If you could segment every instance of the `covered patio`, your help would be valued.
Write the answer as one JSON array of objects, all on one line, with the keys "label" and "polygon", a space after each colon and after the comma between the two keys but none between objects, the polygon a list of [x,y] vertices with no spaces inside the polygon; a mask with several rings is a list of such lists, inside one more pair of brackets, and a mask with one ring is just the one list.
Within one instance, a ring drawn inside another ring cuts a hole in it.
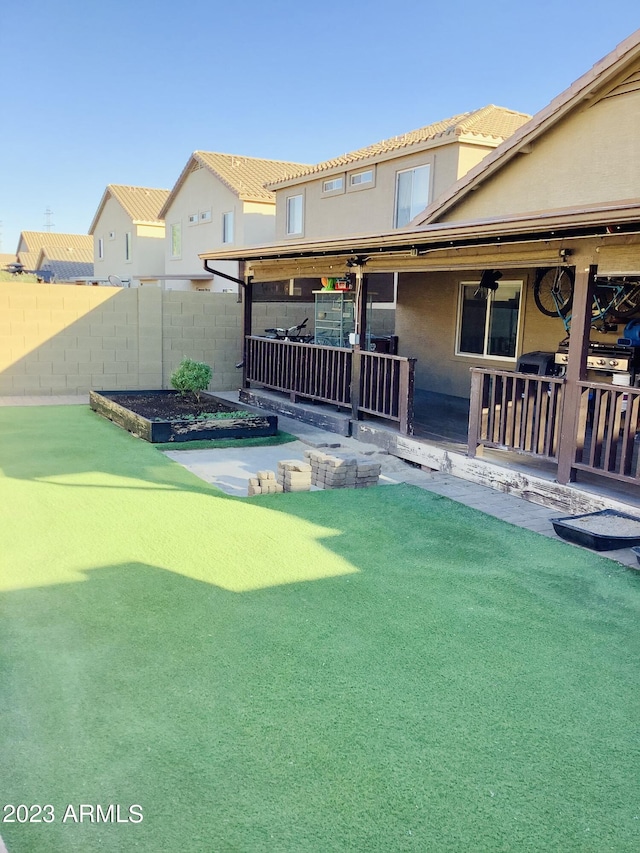
[{"label": "covered patio", "polygon": [[[245,250],[234,256],[243,261],[244,341],[243,392],[254,396],[260,387],[281,393],[289,405],[312,402],[333,406],[349,413],[353,434],[369,440],[376,434],[395,455],[436,468],[450,464],[449,452],[466,455],[469,469],[490,457],[507,460],[507,467],[549,472],[562,487],[579,480],[600,482],[603,493],[616,484],[624,494],[640,485],[640,465],[637,436],[640,430],[640,388],[613,384],[611,374],[591,371],[587,357],[592,339],[616,341],[625,327],[619,320],[603,330],[594,328],[593,296],[602,278],[624,281],[640,274],[640,203],[621,204],[559,212],[462,225],[440,224],[427,226],[402,234]],[[572,311],[565,363],[555,376],[516,372],[516,364],[499,362],[492,367],[482,358],[455,365],[459,375],[466,371],[466,392],[444,395],[411,345],[423,335],[433,348],[454,348],[451,331],[440,319],[442,309],[417,314],[415,294],[431,293],[455,306],[454,280],[482,281],[484,272],[500,271],[523,281],[520,348],[543,350],[562,337],[564,320],[541,317],[533,305],[532,292],[540,268],[568,269],[574,278]],[[340,348],[267,340],[251,334],[253,282],[336,275],[351,276],[358,306],[354,347]],[[359,342],[367,340],[367,278],[370,272],[399,272],[396,330],[399,338],[399,354],[369,353]],[[415,449],[419,444],[443,448],[444,457]],[[543,495],[532,496],[541,503],[549,499]],[[205,263],[216,266],[214,254]]]}]

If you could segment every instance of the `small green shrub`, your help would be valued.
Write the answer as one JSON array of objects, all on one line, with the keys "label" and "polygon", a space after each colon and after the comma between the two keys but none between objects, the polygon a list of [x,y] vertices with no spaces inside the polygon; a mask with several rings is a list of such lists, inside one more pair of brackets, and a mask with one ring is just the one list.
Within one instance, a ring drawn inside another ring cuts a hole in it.
[{"label": "small green shrub", "polygon": [[182,397],[191,391],[199,402],[201,392],[207,389],[211,380],[212,372],[211,367],[204,363],[185,358],[178,367],[172,374],[170,379],[172,387],[180,392]]}]

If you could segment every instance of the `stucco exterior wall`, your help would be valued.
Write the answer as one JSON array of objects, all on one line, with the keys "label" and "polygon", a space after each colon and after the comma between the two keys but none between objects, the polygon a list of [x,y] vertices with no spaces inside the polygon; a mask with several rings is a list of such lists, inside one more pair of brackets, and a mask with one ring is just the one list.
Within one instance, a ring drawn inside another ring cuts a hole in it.
[{"label": "stucco exterior wall", "polygon": [[525,213],[556,208],[562,208],[635,198],[640,194],[640,90],[604,99],[590,105],[589,102],[534,143],[531,153],[519,155],[499,172],[494,179],[482,185],[442,219],[453,221],[465,221],[493,216]]},{"label": "stucco exterior wall", "polygon": [[[399,355],[416,358],[416,388],[464,398],[469,398],[470,388],[469,368],[476,366],[511,370],[515,369],[516,361],[455,355],[457,313],[460,282],[480,281],[480,273],[462,271],[458,272],[401,273],[399,277],[396,317],[396,333],[399,338]],[[534,269],[514,270],[505,273],[505,280],[523,281],[524,295],[521,311],[520,340],[517,355],[534,351],[555,352],[566,335],[561,319],[544,316],[537,308],[533,298]],[[597,340],[615,342],[617,334],[599,335]]]},{"label": "stucco exterior wall", "polygon": [[[107,279],[109,275],[116,275],[123,279],[130,279],[133,275],[133,264],[125,260],[125,233],[134,231],[133,224],[120,205],[114,198],[110,197],[106,202],[94,230],[94,274],[97,279]],[[99,258],[99,250],[98,243],[101,238],[103,242],[103,258]],[[114,235],[113,239],[109,236],[112,231]]]},{"label": "stucco exterior wall", "polygon": [[[201,168],[188,174],[166,214],[166,232],[164,250],[165,273],[169,275],[184,274],[188,276],[205,272],[198,253],[273,241],[275,233],[275,203],[248,203],[242,201],[207,169]],[[187,277],[182,280],[167,280],[165,288],[176,290],[191,290],[195,287],[211,289],[217,292],[237,291],[237,285],[221,277],[214,277],[213,281],[191,282]],[[181,224],[181,235],[182,249],[180,257],[171,257],[171,226],[177,223]],[[234,224],[233,243],[222,243],[223,231],[223,214],[233,212]],[[214,268],[233,276],[238,277],[238,262],[216,261]],[[190,224],[188,218],[193,215],[198,215],[198,224]],[[199,217],[209,210],[211,215],[210,220],[204,221]]]},{"label": "stucco exterior wall", "polygon": [[[381,161],[373,165],[365,162],[342,172],[326,173],[318,177],[311,176],[306,182],[276,191],[276,241],[296,240],[286,235],[286,199],[290,196],[304,194],[303,236],[305,240],[392,230],[394,226],[396,174],[402,170],[430,164],[430,200],[434,199],[492,150],[486,146],[450,144],[432,147],[420,152]],[[374,186],[350,187],[350,176],[370,168],[374,169]],[[344,190],[336,193],[323,194],[322,187],[325,180],[341,175],[344,180]]]},{"label": "stucco exterior wall", "polygon": [[[93,235],[94,243],[94,274],[97,280],[106,280],[110,274],[131,281],[132,286],[139,286],[138,276],[142,275],[161,274],[164,270],[164,242],[165,230],[163,224],[151,225],[135,225],[120,205],[113,197],[109,197],[96,224]],[[125,243],[125,233],[131,233],[131,242],[130,259],[126,260]],[[104,257],[100,260],[98,243],[101,238],[103,242]],[[114,237],[109,237],[113,231]]]}]

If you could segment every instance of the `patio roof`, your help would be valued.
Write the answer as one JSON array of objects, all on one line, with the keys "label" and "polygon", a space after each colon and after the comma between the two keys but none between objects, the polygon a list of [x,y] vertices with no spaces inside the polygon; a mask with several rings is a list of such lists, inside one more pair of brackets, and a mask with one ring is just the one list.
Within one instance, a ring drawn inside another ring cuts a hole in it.
[{"label": "patio roof", "polygon": [[586,207],[544,211],[522,217],[499,217],[465,223],[437,223],[402,232],[396,231],[379,234],[353,236],[315,241],[268,245],[199,254],[204,261],[239,260],[254,264],[265,261],[297,260],[328,257],[366,256],[367,260],[384,255],[390,255],[417,258],[439,250],[528,243],[540,243],[598,236],[605,238],[640,233],[640,198]]}]

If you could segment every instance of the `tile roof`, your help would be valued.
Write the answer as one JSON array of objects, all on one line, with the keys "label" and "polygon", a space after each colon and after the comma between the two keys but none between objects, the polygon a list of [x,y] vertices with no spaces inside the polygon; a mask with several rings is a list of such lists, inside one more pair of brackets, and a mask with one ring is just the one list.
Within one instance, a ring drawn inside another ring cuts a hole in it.
[{"label": "tile roof", "polygon": [[22,231],[20,236],[19,245],[24,241],[27,247],[26,251],[29,253],[38,253],[43,246],[54,246],[71,247],[79,249],[88,246],[93,247],[93,239],[90,235],[84,234],[65,234],[52,231],[50,232]]},{"label": "tile roof", "polygon": [[401,154],[405,153],[404,149],[438,139],[444,140],[448,137],[474,136],[495,143],[506,139],[530,119],[530,115],[489,104],[478,110],[462,113],[415,130],[365,147],[317,164],[303,171],[294,172],[277,182],[273,181],[268,186],[274,187],[279,183],[304,177],[395,152]]},{"label": "tile roof", "polygon": [[160,221],[159,213],[169,194],[170,190],[123,185],[109,184],[106,191],[119,202],[134,223],[154,223]]},{"label": "tile roof", "polygon": [[15,254],[5,253],[0,253],[0,269],[4,269],[7,265],[17,263],[17,257]]},{"label": "tile roof", "polygon": [[37,267],[37,263],[39,256],[39,251],[32,252],[28,252],[19,252],[17,258],[18,256],[18,262],[22,264],[25,270],[35,270]]},{"label": "tile roof", "polygon": [[49,246],[43,246],[38,255],[38,269],[42,266],[43,262],[50,261],[72,261],[78,263],[93,263],[93,239],[89,236],[89,243],[79,247]]},{"label": "tile roof", "polygon": [[243,201],[274,202],[274,193],[265,188],[265,184],[277,181],[289,174],[308,169],[310,165],[291,162],[266,159],[214,152],[194,151],[160,212],[160,216],[164,216],[178,193],[188,174],[200,168],[205,168],[215,176]]}]

